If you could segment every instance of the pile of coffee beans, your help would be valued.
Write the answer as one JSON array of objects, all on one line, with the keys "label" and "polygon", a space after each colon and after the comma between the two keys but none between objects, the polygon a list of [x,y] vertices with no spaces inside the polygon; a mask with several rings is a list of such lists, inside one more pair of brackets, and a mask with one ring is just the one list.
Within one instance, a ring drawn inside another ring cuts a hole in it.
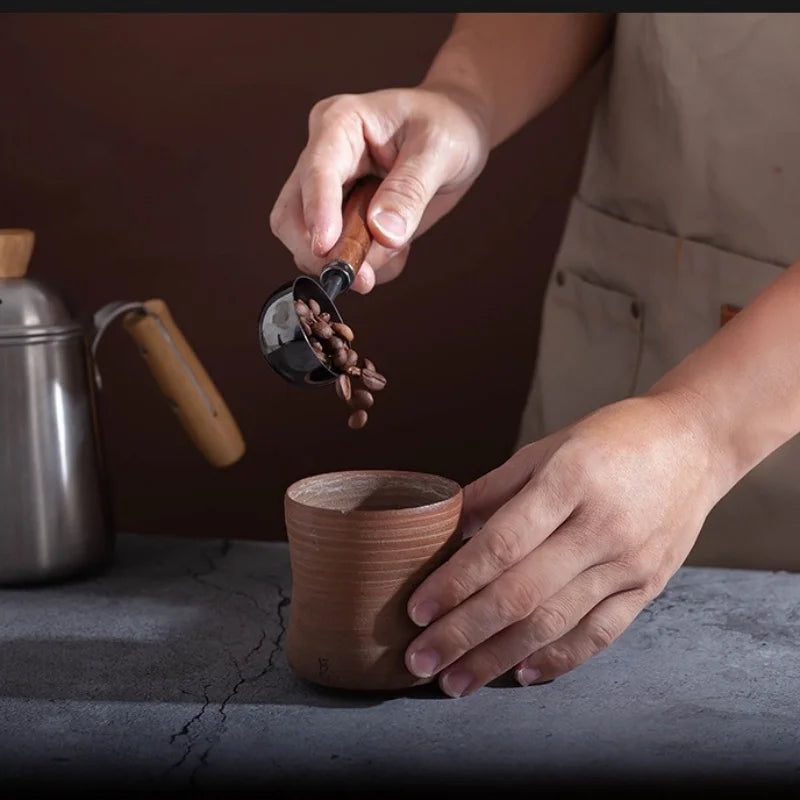
[{"label": "pile of coffee beans", "polygon": [[311,298],[307,303],[299,299],[295,300],[295,309],[301,326],[319,360],[339,375],[335,384],[337,396],[351,409],[347,425],[352,429],[364,428],[368,420],[368,411],[374,404],[374,392],[382,390],[388,381],[368,358],[361,359],[352,345],[355,337],[351,328],[342,322],[332,321],[330,312],[323,312],[315,299]]}]

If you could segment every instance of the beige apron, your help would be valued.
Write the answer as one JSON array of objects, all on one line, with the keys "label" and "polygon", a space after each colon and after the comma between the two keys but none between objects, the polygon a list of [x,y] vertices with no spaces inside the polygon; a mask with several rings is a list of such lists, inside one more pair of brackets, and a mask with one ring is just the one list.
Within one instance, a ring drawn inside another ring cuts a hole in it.
[{"label": "beige apron", "polygon": [[[573,202],[545,298],[535,377],[523,417],[518,446],[558,429],[600,406],[647,390],[658,378],[719,329],[727,306],[742,307],[800,255],[800,14],[619,14],[608,84],[596,113],[579,190]],[[711,512],[687,563],[800,571],[800,437],[796,437],[767,458],[730,491]]]}]

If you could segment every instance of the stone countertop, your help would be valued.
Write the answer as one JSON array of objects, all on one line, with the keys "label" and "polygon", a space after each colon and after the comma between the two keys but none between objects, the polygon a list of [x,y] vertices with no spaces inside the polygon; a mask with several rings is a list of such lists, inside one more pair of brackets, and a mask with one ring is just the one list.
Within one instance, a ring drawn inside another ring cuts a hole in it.
[{"label": "stone countertop", "polygon": [[98,576],[56,585],[0,590],[0,788],[84,786],[203,791],[280,788],[306,796],[312,788],[421,789],[439,784],[529,788],[549,784],[632,782],[660,785],[673,780],[800,782],[800,574],[682,568],[664,591],[612,647],[568,675],[544,686],[521,688],[505,677],[466,698],[452,701],[431,685],[395,695],[357,694],[318,688],[292,675],[282,650],[290,607],[290,574],[286,544],[120,535],[114,565]]}]

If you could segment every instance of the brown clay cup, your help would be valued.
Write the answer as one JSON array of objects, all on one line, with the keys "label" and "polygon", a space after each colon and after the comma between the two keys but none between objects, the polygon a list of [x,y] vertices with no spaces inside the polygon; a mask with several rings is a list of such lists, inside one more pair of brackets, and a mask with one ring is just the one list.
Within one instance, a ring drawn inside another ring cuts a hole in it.
[{"label": "brown clay cup", "polygon": [[342,689],[373,691],[400,690],[431,682],[408,673],[403,660],[406,648],[421,631],[408,617],[407,602],[414,589],[459,547],[462,491],[458,483],[436,475],[401,471],[373,470],[326,473],[293,483],[285,492],[285,513],[292,577],[292,592],[285,653],[293,673],[316,684]]}]

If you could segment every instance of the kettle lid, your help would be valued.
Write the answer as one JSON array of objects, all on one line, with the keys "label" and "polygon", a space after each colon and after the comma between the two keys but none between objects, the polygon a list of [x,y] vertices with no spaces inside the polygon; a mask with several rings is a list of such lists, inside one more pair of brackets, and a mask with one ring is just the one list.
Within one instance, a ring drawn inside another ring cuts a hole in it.
[{"label": "kettle lid", "polygon": [[10,337],[17,338],[35,335],[65,333],[80,327],[72,318],[61,299],[54,292],[39,281],[25,277],[34,245],[34,232],[26,229],[0,229],[0,339]]}]

